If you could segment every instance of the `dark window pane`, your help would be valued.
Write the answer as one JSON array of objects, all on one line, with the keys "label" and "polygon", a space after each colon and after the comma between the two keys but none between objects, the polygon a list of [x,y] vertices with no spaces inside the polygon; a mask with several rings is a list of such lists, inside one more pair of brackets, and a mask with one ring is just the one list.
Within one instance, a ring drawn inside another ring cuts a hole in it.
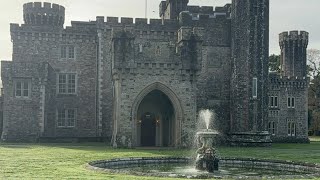
[{"label": "dark window pane", "polygon": [[23,96],[26,97],[30,96],[29,95],[28,90],[24,90],[23,92]]},{"label": "dark window pane", "polygon": [[61,49],[61,58],[66,58],[67,51],[67,47],[66,46],[62,46]]},{"label": "dark window pane", "polygon": [[73,59],[74,59],[75,55],[73,54],[75,53],[74,48],[73,46],[69,46],[68,53],[68,58]]},{"label": "dark window pane", "polygon": [[293,107],[295,107],[295,98],[292,98],[291,105]]}]

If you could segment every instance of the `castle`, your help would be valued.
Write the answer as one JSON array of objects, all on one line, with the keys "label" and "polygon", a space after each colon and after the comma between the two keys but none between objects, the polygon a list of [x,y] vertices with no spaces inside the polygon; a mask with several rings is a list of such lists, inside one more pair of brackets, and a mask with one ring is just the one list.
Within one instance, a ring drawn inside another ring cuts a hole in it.
[{"label": "castle", "polygon": [[102,140],[106,140],[116,147],[157,146],[191,147],[197,126],[197,113],[202,109],[213,109],[216,114],[212,126],[219,131],[224,140],[229,143],[249,145],[276,142],[308,142],[307,107],[307,95],[308,79],[306,73],[306,50],[308,43],[308,33],[295,31],[280,33],[281,59],[281,72],[277,73],[268,71],[269,41],[269,0],[234,0],[222,7],[188,6],[189,0],[168,0],[160,2],[159,19],[106,17],[97,16],[95,21],[85,22],[71,22],[71,26],[64,27],[65,7],[55,4],[35,2],[23,4],[24,25],[10,24],[13,46],[12,61],[2,61],[3,103],[2,141],[14,141],[33,142],[41,140]]}]

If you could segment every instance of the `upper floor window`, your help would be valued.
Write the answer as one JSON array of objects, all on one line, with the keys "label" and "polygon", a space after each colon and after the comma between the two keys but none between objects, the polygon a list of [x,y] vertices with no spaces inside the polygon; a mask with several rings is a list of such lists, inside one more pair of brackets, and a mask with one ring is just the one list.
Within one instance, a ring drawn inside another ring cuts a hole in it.
[{"label": "upper floor window", "polygon": [[143,45],[141,44],[139,44],[139,53],[142,53],[143,51]]},{"label": "upper floor window", "polygon": [[75,94],[76,92],[76,74],[72,74],[64,73],[58,75],[58,93],[61,94]]},{"label": "upper floor window", "polygon": [[296,134],[296,125],[294,121],[292,120],[288,120],[287,123],[288,136],[295,136]]},{"label": "upper floor window", "polygon": [[157,55],[161,55],[161,50],[160,46],[157,46],[156,50],[155,51],[156,56]]},{"label": "upper floor window", "polygon": [[277,108],[278,106],[278,97],[276,96],[270,96],[269,99],[269,107],[273,108]]},{"label": "upper floor window", "polygon": [[74,109],[59,109],[57,113],[57,126],[60,127],[75,127],[76,115],[76,110]]},{"label": "upper floor window", "polygon": [[63,45],[65,46],[61,46],[60,53],[60,58],[63,59],[75,59],[75,47],[71,45]]},{"label": "upper floor window", "polygon": [[257,85],[258,81],[257,83],[257,78],[253,78],[253,80],[252,84],[253,82],[252,87],[252,94],[253,98],[257,98],[258,94],[257,93]]},{"label": "upper floor window", "polygon": [[268,130],[271,135],[275,135],[276,125],[276,123],[272,121],[273,122],[269,122],[268,126]]},{"label": "upper floor window", "polygon": [[287,102],[288,108],[295,108],[295,98],[293,97],[288,97]]},{"label": "upper floor window", "polygon": [[18,79],[14,81],[14,93],[15,97],[24,98],[29,98],[31,93],[31,81],[26,79]]}]

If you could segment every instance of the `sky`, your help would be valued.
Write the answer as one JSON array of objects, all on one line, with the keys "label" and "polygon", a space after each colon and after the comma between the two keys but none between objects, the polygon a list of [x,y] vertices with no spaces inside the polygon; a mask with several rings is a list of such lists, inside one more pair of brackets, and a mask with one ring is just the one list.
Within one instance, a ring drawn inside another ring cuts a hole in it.
[{"label": "sky", "polygon": [[[270,0],[270,54],[279,54],[280,52],[278,41],[278,34],[284,31],[297,30],[304,30],[310,32],[310,37],[309,48],[320,49],[320,25],[319,21],[320,15],[320,0]],[[65,6],[66,10],[66,21],[65,25],[70,25],[71,21],[86,21],[95,20],[97,16],[139,17],[145,17],[145,0],[47,0],[46,2],[56,3]],[[27,2],[33,2],[29,0],[2,0],[2,4],[0,7],[0,60],[11,60],[12,48],[10,37],[9,23],[23,23],[23,4]],[[218,6],[222,6],[232,1],[230,0],[190,0],[189,5]],[[160,0],[148,0],[147,13],[149,18],[159,18],[159,6]]]}]

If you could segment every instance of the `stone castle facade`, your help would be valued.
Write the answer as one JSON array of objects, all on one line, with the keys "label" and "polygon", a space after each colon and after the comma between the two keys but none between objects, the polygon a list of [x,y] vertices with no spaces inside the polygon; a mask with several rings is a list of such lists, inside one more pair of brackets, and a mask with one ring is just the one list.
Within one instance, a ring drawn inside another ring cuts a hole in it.
[{"label": "stone castle facade", "polygon": [[5,141],[32,141],[56,139],[60,140],[79,139],[95,140],[104,139],[111,142],[113,146],[164,146],[187,147],[193,142],[195,132],[198,127],[197,114],[200,109],[212,109],[216,113],[214,122],[211,126],[220,131],[222,138],[231,143],[270,143],[269,132],[274,141],[294,141],[307,142],[307,104],[306,49],[308,42],[308,33],[302,32],[281,33],[280,42],[282,51],[281,74],[268,73],[269,37],[269,0],[232,0],[232,4],[228,4],[223,7],[189,6],[187,0],[167,0],[160,3],[160,19],[127,18],[109,17],[105,18],[98,16],[95,21],[85,22],[72,22],[70,27],[64,27],[65,8],[57,4],[43,3],[24,3],[24,25],[11,24],[11,36],[13,44],[12,61],[2,61],[3,103],[3,127],[1,139]]}]

